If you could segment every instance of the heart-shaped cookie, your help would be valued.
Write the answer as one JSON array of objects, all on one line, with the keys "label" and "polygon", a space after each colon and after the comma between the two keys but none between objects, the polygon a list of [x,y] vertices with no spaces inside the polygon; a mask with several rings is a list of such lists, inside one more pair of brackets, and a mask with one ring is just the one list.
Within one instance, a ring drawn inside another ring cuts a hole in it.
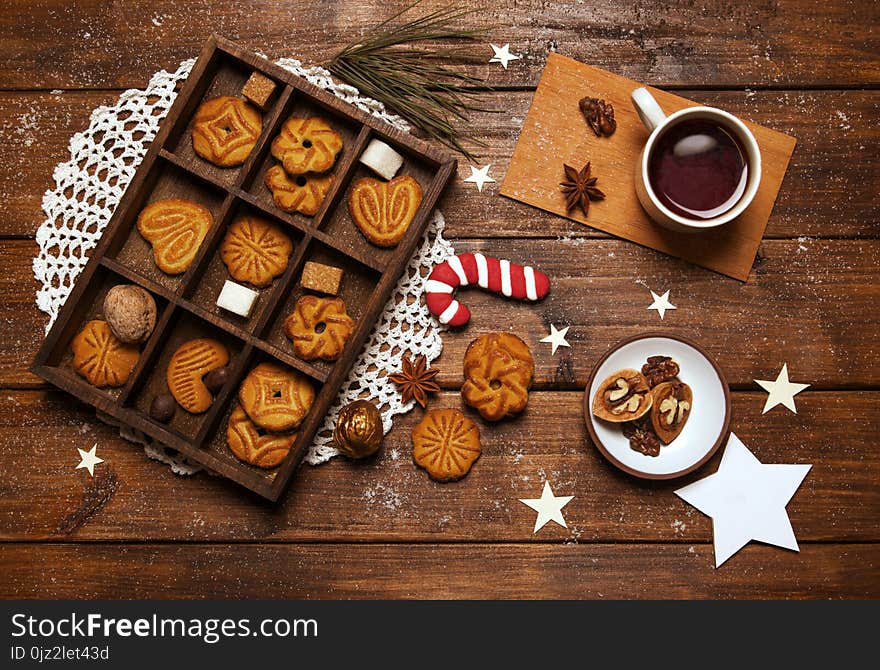
[{"label": "heart-shaped cookie", "polygon": [[202,379],[211,371],[224,366],[230,361],[227,349],[221,342],[207,338],[201,338],[184,342],[173,354],[167,368],[166,379],[169,390],[179,404],[187,411],[193,414],[205,412],[213,403],[213,396]]},{"label": "heart-shaped cookie", "polygon": [[162,271],[170,275],[177,275],[185,272],[193,260],[206,234],[213,222],[212,213],[205,207],[192,201],[180,199],[166,199],[151,203],[140,212],[137,222],[137,227],[141,235],[152,245],[155,262]]},{"label": "heart-shaped cookie", "polygon": [[418,182],[411,176],[403,175],[386,182],[367,177],[359,179],[353,186],[349,195],[348,204],[351,217],[359,229],[370,242],[381,247],[393,247],[403,238],[422,200],[422,191]]}]

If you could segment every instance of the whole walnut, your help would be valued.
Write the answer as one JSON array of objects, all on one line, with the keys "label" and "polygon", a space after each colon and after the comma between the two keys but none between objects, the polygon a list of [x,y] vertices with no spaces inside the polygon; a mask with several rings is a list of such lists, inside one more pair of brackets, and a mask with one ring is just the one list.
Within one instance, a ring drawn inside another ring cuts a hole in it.
[{"label": "whole walnut", "polygon": [[374,454],[380,447],[383,437],[383,428],[381,416],[375,405],[365,400],[356,400],[341,409],[333,434],[336,448],[343,454],[351,458],[362,458]]},{"label": "whole walnut", "polygon": [[129,284],[113,286],[107,293],[103,303],[103,313],[106,321],[115,336],[124,343],[139,344],[147,340],[155,327],[157,312],[156,304],[151,294],[139,286]]}]

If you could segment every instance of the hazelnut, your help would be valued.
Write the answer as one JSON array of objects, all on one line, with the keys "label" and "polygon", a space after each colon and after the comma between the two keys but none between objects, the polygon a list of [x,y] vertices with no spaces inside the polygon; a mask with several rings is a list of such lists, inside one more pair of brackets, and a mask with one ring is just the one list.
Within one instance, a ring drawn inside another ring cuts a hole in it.
[{"label": "hazelnut", "polygon": [[215,369],[210,372],[203,378],[203,382],[210,392],[216,396],[223,388],[229,379],[230,373],[228,366],[225,366]]},{"label": "hazelnut", "polygon": [[174,416],[177,404],[174,398],[168,394],[157,394],[152,400],[149,410],[149,416],[156,421],[162,423],[168,423]]},{"label": "hazelnut", "polygon": [[107,292],[103,304],[104,317],[114,335],[124,343],[139,344],[145,342],[149,337],[155,327],[157,312],[156,303],[150,293],[137,285],[116,285]]}]

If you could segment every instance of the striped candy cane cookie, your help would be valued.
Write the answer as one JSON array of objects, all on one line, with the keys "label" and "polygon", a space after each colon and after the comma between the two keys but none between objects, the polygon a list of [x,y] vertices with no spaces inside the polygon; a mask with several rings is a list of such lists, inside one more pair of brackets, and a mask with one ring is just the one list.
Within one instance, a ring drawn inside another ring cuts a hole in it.
[{"label": "striped candy cane cookie", "polygon": [[457,287],[476,285],[491,292],[521,300],[537,301],[545,297],[550,289],[549,277],[529,266],[518,265],[509,261],[479,254],[465,253],[451,257],[434,267],[426,283],[426,303],[430,312],[436,316],[443,325],[462,326],[470,320],[470,310],[451,296]]}]

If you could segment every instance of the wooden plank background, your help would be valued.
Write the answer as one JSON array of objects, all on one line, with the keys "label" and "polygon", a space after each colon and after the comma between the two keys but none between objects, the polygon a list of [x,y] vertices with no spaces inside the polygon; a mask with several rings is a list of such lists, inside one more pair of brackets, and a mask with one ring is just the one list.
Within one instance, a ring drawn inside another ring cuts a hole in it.
[{"label": "wooden plank background", "polygon": [[[506,322],[533,347],[537,383],[524,416],[483,430],[485,453],[466,479],[455,485],[436,485],[412,465],[409,432],[421,410],[398,420],[379,457],[366,463],[335,461],[319,468],[304,467],[277,508],[205,473],[186,479],[149,460],[79,404],[25,372],[44,332],[45,316],[36,309],[31,268],[42,197],[73,133],[87,127],[89,111],[195,54],[206,36],[215,31],[272,57],[293,56],[319,64],[402,2],[125,2],[14,2],[0,17],[0,33],[7,57],[0,63],[0,144],[6,161],[0,173],[0,324],[0,571],[0,597],[31,597],[631,597],[880,597],[880,456],[875,443],[880,430],[878,182],[878,46],[871,1],[803,2],[497,2],[480,11],[469,23],[495,26],[487,39],[524,55],[507,70],[486,63],[492,52],[486,43],[473,48],[480,61],[466,68],[498,87],[485,101],[505,113],[473,115],[473,128],[488,145],[481,157],[500,184],[547,54],[552,50],[735,113],[798,138],[798,144],[751,277],[744,285],[497,196],[498,182],[477,190],[457,179],[441,204],[455,248],[531,261],[554,278],[553,294],[537,307],[508,303],[476,291],[462,294],[475,316],[467,331],[446,335],[438,406],[459,406],[460,361],[469,340]],[[678,484],[637,482],[611,468],[588,442],[580,411],[582,387],[596,358],[616,339],[658,327],[697,339],[718,359],[733,386],[734,430],[764,462],[813,462],[813,469],[788,509],[801,546],[800,554],[751,544],[717,571],[713,568],[710,521],[671,493]],[[76,466],[76,450],[96,444],[118,484],[107,504],[73,532],[61,531],[63,519],[77,509],[90,477]],[[794,379],[814,385],[797,397],[798,415],[779,408],[761,415],[765,396],[751,380],[772,377],[786,361]],[[537,495],[546,476],[560,495],[576,495],[565,511],[569,529],[551,525],[532,536],[534,513],[516,500]],[[569,323],[571,348],[551,357],[542,338],[551,323]],[[678,309],[659,322],[647,288],[667,290]],[[443,580],[424,580],[425,572],[443,574]]]}]

